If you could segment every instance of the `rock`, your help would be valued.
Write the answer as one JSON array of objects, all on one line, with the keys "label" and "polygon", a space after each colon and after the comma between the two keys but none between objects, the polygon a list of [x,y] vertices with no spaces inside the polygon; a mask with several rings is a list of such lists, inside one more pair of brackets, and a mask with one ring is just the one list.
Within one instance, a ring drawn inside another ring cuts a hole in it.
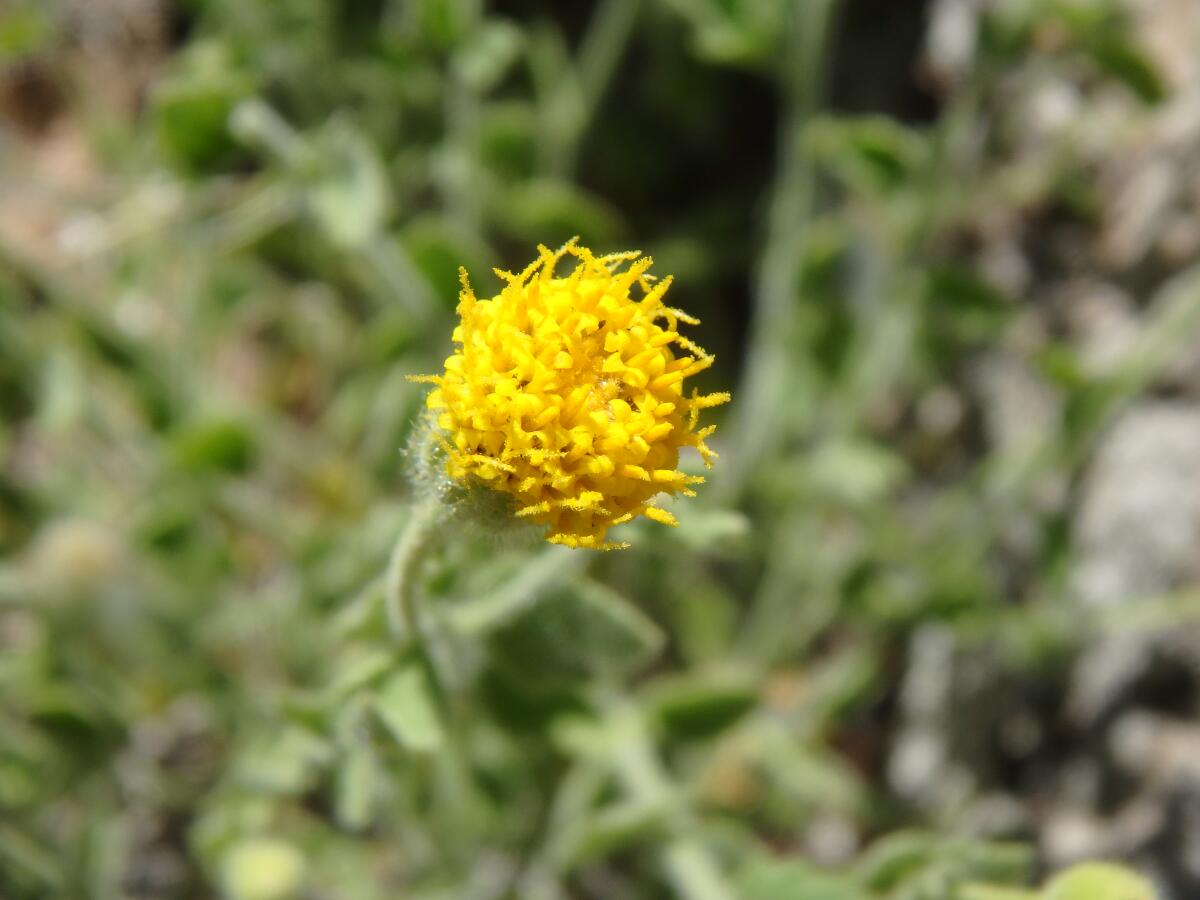
[{"label": "rock", "polygon": [[1100,447],[1085,484],[1076,521],[1077,564],[1071,580],[1074,592],[1082,603],[1094,607],[1110,607],[1167,591],[1200,577],[1200,409],[1180,403],[1146,401],[1121,417]]}]

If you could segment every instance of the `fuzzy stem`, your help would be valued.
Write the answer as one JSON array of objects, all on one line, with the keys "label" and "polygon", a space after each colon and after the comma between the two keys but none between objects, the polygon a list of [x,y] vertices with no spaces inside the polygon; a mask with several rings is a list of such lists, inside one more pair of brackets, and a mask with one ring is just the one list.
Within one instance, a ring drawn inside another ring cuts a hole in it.
[{"label": "fuzzy stem", "polygon": [[418,571],[433,538],[438,517],[438,504],[434,499],[419,501],[412,509],[407,523],[393,547],[385,577],[385,608],[390,631],[397,641],[409,640],[421,647],[424,642],[418,607]]}]

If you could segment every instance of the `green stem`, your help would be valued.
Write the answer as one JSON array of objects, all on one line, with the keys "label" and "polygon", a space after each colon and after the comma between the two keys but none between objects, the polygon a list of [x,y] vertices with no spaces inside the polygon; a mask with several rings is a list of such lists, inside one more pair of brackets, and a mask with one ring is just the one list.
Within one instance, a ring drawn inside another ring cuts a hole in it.
[{"label": "green stem", "polygon": [[785,111],[780,132],[780,166],[772,189],[766,241],[758,266],[750,347],[729,433],[736,436],[723,476],[714,485],[714,499],[729,501],[740,491],[759,461],[776,445],[784,417],[780,415],[789,386],[783,380],[793,354],[795,307],[799,298],[801,265],[812,212],[816,173],[805,144],[807,128],[818,107],[825,63],[824,45],[838,0],[816,0],[795,4],[779,72],[785,99]]},{"label": "green stem", "polygon": [[423,500],[413,507],[407,523],[393,547],[385,577],[385,609],[390,631],[397,641],[410,640],[419,647],[424,647],[424,638],[419,611],[418,573],[435,533],[435,525],[438,519],[438,503],[434,500]]},{"label": "green stem", "polygon": [[360,247],[354,248],[353,253],[363,263],[368,275],[379,285],[382,299],[386,301],[396,298],[402,302],[410,316],[419,322],[426,322],[432,317],[438,306],[438,301],[432,288],[401,243],[392,235],[385,233],[373,237]]},{"label": "green stem", "polygon": [[517,575],[491,592],[456,605],[447,614],[447,622],[459,635],[485,634],[514,619],[537,602],[546,588],[563,582],[584,569],[589,561],[584,554],[558,546],[548,546],[530,559]]},{"label": "green stem", "polygon": [[670,880],[679,895],[690,900],[733,900],[733,894],[703,846],[693,838],[677,838],[668,845],[664,852],[664,862]]},{"label": "green stem", "polygon": [[599,7],[594,14],[579,51],[578,66],[581,92],[588,111],[592,114],[601,101],[612,76],[626,48],[638,15],[641,0],[609,0]]},{"label": "green stem", "polygon": [[550,100],[547,114],[561,120],[561,127],[550,129],[560,137],[558,143],[551,149],[548,170],[565,178],[574,170],[582,141],[627,47],[641,6],[641,0],[604,0],[593,13],[576,58],[576,80],[562,82]]},{"label": "green stem", "polygon": [[310,149],[302,136],[272,107],[259,99],[252,99],[241,102],[234,110],[230,119],[230,127],[233,133],[242,140],[259,145],[267,149],[270,155],[289,166],[300,166],[310,155]]}]

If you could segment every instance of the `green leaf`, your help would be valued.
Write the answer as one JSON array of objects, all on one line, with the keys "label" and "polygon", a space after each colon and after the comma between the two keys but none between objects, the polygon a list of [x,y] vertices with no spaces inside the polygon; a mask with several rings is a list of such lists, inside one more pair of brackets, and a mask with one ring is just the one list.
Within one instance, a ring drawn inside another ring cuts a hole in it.
[{"label": "green leaf", "polygon": [[1008,841],[948,841],[943,846],[944,853],[953,863],[960,878],[1000,885],[1011,885],[1024,884],[1028,879],[1032,868],[1033,852],[1027,844]]},{"label": "green leaf", "polygon": [[785,859],[755,859],[743,868],[737,880],[738,896],[744,900],[870,900],[870,896],[845,875],[821,870],[805,862]]},{"label": "green leaf", "polygon": [[813,454],[808,463],[807,479],[813,491],[822,498],[849,505],[863,505],[883,501],[899,487],[908,476],[908,468],[903,459],[886,447],[870,441],[851,438],[838,438],[821,445]]},{"label": "green leaf", "polygon": [[476,3],[471,0],[412,0],[401,5],[410,27],[414,29],[420,40],[441,48],[449,48],[462,39],[475,16]]},{"label": "green leaf", "polygon": [[327,742],[310,731],[296,727],[286,727],[268,738],[253,744],[242,753],[236,764],[237,781],[244,786],[266,793],[293,796],[301,794],[315,783],[318,769],[329,761],[331,750]]},{"label": "green leaf", "polygon": [[807,137],[811,151],[821,162],[850,186],[869,193],[892,192],[918,181],[919,169],[929,155],[927,139],[892,119],[879,116],[868,116],[855,119],[820,119],[811,125]]},{"label": "green leaf", "polygon": [[745,514],[733,510],[696,508],[688,510],[686,515],[680,517],[679,527],[665,532],[665,537],[679,541],[693,551],[718,551],[744,541],[751,533],[751,523]]},{"label": "green leaf", "polygon": [[459,267],[465,267],[471,274],[488,272],[499,263],[493,252],[472,231],[446,216],[438,214],[423,214],[407,222],[400,234],[400,238],[412,261],[448,307],[452,308],[457,301],[459,289]]},{"label": "green leaf", "polygon": [[636,800],[615,804],[581,820],[574,821],[555,841],[554,855],[564,866],[573,867],[604,858],[625,848],[647,844],[665,835],[673,805],[659,800]]},{"label": "green leaf", "polygon": [[1118,80],[1131,90],[1142,101],[1152,104],[1162,101],[1166,95],[1166,89],[1161,75],[1148,55],[1125,35],[1114,31],[1107,31],[1090,42],[1089,50],[1092,58],[1100,69]]},{"label": "green leaf", "polygon": [[990,284],[979,275],[967,267],[947,264],[932,269],[929,274],[926,289],[928,301],[935,306],[930,323],[937,331],[945,333],[946,337],[961,342],[979,342],[995,338],[1012,319],[1019,306],[1013,299]]},{"label": "green leaf", "polygon": [[538,120],[533,104],[512,100],[490,102],[480,113],[479,132],[479,156],[481,164],[500,181],[512,181],[528,178],[536,167]]},{"label": "green leaf", "polygon": [[375,149],[367,139],[346,121],[339,119],[315,140],[318,157],[315,179],[311,186],[308,201],[312,213],[332,242],[341,247],[360,247],[379,234],[390,211],[391,203],[391,189],[386,173]]},{"label": "green leaf", "polygon": [[459,51],[454,58],[454,70],[476,92],[483,93],[496,86],[517,60],[524,44],[524,34],[519,27],[503,19],[492,19],[485,23]]},{"label": "green leaf", "polygon": [[537,681],[514,672],[504,665],[494,664],[482,673],[480,681],[480,694],[488,716],[509,731],[525,734],[541,734],[564,719],[583,714],[586,709],[577,689],[578,683],[564,679],[544,679]]},{"label": "green leaf", "polygon": [[696,54],[703,59],[727,65],[760,66],[771,61],[786,30],[785,16],[789,14],[790,5],[776,0],[668,0],[668,4],[692,27]]},{"label": "green leaf", "polygon": [[353,647],[339,661],[330,678],[327,691],[331,697],[340,697],[373,682],[389,670],[395,658],[395,654],[376,648]]},{"label": "green leaf", "polygon": [[936,844],[928,835],[911,832],[899,832],[882,839],[874,844],[857,862],[856,869],[863,884],[872,891],[879,892],[892,890],[913,874],[929,864],[936,856]]},{"label": "green leaf", "polygon": [[434,694],[427,675],[418,663],[410,662],[400,669],[385,682],[375,701],[375,709],[383,723],[398,742],[414,752],[431,752],[443,745],[444,733]]},{"label": "green leaf", "polygon": [[[52,896],[61,892],[63,877],[61,861],[55,853],[12,825],[0,821],[0,871],[18,885],[30,886],[30,896]],[[34,886],[45,891],[34,890]]]},{"label": "green leaf", "polygon": [[503,196],[500,208],[495,211],[499,222],[512,236],[525,241],[546,243],[550,245],[561,243],[575,235],[580,235],[585,245],[600,246],[612,243],[623,229],[620,216],[615,208],[599,198],[568,182],[546,179],[522,181],[510,186]]},{"label": "green leaf", "polygon": [[898,832],[879,841],[860,858],[855,867],[859,878],[864,886],[877,893],[904,891],[923,897],[934,884],[959,886],[984,884],[997,887],[1018,884],[1027,880],[1032,853],[1027,846],[1004,842],[990,842],[945,838],[918,832]]},{"label": "green leaf", "polygon": [[6,10],[0,17],[0,64],[9,63],[36,54],[48,45],[55,35],[55,29],[50,15],[47,11],[33,7]]},{"label": "green leaf", "polygon": [[1075,866],[1059,874],[1048,883],[1041,894],[1042,900],[1155,900],[1156,892],[1149,882],[1129,869],[1111,863],[1093,862]]},{"label": "green leaf", "polygon": [[170,454],[176,465],[190,472],[221,471],[237,474],[245,473],[253,464],[256,454],[256,448],[253,435],[247,426],[239,422],[228,420],[217,420],[198,423],[184,428],[175,434],[171,441]]},{"label": "green leaf", "polygon": [[967,884],[962,887],[956,900],[1037,900],[1038,892],[1016,888],[1000,887],[981,884]]},{"label": "green leaf", "polygon": [[527,681],[580,680],[602,675],[613,676],[633,671],[645,665],[659,653],[666,639],[656,624],[614,591],[595,582],[583,580],[548,594],[518,617],[494,632],[491,642],[493,650],[506,669]]},{"label": "green leaf", "polygon": [[220,44],[199,44],[188,52],[181,70],[158,83],[151,98],[151,112],[156,134],[166,154],[184,171],[195,174],[229,166],[239,158],[241,152],[229,129],[229,118],[235,106],[254,91],[255,79],[235,66],[226,47]]},{"label": "green leaf", "polygon": [[305,858],[293,845],[277,838],[264,836],[244,839],[232,847],[223,857],[221,869],[221,879],[230,900],[285,900],[295,897],[303,882],[305,870]]},{"label": "green leaf", "polygon": [[1119,36],[1111,36],[1108,40],[1098,43],[1092,50],[1092,57],[1103,70],[1116,78],[1147,103],[1158,103],[1167,95],[1162,76],[1147,54],[1143,53],[1141,48]]},{"label": "green leaf", "polygon": [[363,830],[371,824],[373,803],[376,795],[378,777],[374,760],[369,744],[363,740],[352,745],[345,754],[337,773],[335,809],[336,819],[342,827],[352,830]]},{"label": "green leaf", "polygon": [[867,808],[866,793],[855,771],[838,755],[806,742],[799,742],[785,732],[769,732],[754,742],[760,751],[760,761],[763,772],[771,788],[772,800],[779,800],[782,811],[794,810],[798,804],[805,808],[835,810],[854,815],[864,814]]},{"label": "green leaf", "polygon": [[666,729],[680,737],[701,738],[712,736],[730,726],[754,706],[758,697],[756,685],[751,679],[736,674],[720,673],[711,675],[684,676],[673,679],[663,679],[657,682],[649,698],[652,712]]}]

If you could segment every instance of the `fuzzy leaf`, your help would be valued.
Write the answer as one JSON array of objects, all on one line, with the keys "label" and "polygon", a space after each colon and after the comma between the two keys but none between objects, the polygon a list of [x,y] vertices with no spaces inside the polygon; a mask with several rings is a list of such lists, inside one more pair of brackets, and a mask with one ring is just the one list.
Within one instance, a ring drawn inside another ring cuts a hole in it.
[{"label": "fuzzy leaf", "polygon": [[432,752],[440,747],[444,739],[444,733],[432,688],[424,671],[415,663],[408,663],[386,681],[375,701],[375,708],[382,722],[399,743],[416,752]]}]

